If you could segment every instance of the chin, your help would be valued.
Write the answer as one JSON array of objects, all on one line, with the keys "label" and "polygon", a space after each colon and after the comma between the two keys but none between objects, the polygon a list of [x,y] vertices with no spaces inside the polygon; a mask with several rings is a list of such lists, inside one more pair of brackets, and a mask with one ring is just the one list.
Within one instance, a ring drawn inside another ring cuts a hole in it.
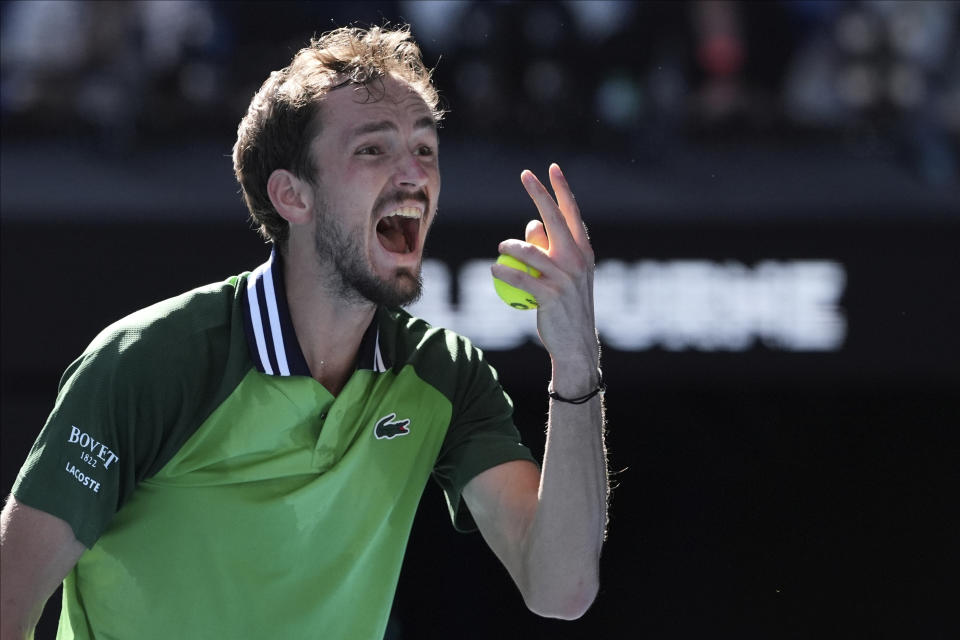
[{"label": "chin", "polygon": [[410,270],[404,269],[398,269],[394,278],[394,287],[396,303],[388,306],[404,306],[409,305],[419,300],[422,294],[422,280],[419,273],[414,274]]},{"label": "chin", "polygon": [[387,277],[379,277],[370,272],[364,277],[350,279],[347,283],[358,301],[362,299],[383,307],[401,307],[411,304],[420,298],[422,291],[422,281],[418,270],[415,271],[409,268],[398,268]]}]

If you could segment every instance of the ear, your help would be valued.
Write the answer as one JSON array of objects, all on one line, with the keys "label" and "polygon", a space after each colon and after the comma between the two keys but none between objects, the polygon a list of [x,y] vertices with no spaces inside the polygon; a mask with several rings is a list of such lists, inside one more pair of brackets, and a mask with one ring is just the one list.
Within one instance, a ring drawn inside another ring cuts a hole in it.
[{"label": "ear", "polygon": [[267,192],[272,204],[281,217],[288,221],[292,225],[299,225],[308,223],[312,220],[313,208],[313,191],[309,184],[286,169],[277,169],[272,172],[267,182]]}]

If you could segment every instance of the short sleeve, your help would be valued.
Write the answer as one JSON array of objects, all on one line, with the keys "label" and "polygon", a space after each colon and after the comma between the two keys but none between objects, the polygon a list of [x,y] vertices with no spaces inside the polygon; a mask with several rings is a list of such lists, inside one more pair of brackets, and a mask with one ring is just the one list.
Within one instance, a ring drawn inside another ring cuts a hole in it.
[{"label": "short sleeve", "polygon": [[[231,316],[233,286],[222,284],[194,291],[142,310],[107,328],[66,371],[61,380],[55,405],[18,475],[12,491],[17,500],[62,519],[71,526],[77,539],[88,547],[93,545],[141,481],[156,473],[194,431],[233,382],[224,375],[231,341],[243,347],[242,326],[239,338],[230,339],[239,330]],[[250,367],[248,359],[235,368]]]},{"label": "short sleeve", "polygon": [[95,542],[119,507],[126,501],[137,483],[137,459],[145,456],[137,454],[135,447],[148,445],[145,441],[136,442],[132,426],[151,392],[139,388],[137,372],[129,370],[121,354],[122,338],[85,354],[71,364],[63,376],[54,408],[31,450],[14,485],[13,492],[19,501],[63,519],[71,525],[78,540],[89,547]]},{"label": "short sleeve", "polygon": [[457,385],[454,395],[453,412],[449,429],[434,469],[434,477],[444,491],[453,524],[459,531],[471,531],[477,528],[471,515],[461,499],[462,490],[468,482],[481,472],[503,463],[516,460],[536,461],[527,447],[522,444],[520,435],[513,421],[513,402],[500,384],[496,371],[485,359],[482,352],[464,339],[459,337],[463,351],[457,359]]}]

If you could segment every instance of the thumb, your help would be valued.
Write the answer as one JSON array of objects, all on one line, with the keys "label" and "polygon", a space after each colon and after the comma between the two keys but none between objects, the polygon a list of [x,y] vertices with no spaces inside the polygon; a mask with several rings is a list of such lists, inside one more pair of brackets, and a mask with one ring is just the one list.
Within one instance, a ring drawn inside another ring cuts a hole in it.
[{"label": "thumb", "polygon": [[533,244],[545,250],[549,249],[549,242],[547,234],[542,221],[538,220],[531,220],[526,224],[525,235],[526,242]]}]

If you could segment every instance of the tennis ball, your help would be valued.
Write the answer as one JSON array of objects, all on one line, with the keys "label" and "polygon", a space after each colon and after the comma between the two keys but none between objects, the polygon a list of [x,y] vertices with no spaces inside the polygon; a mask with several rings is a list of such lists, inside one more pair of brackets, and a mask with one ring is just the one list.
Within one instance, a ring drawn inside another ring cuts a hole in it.
[{"label": "tennis ball", "polygon": [[[494,288],[499,297],[508,305],[519,310],[527,310],[537,308],[539,305],[534,296],[525,290],[513,286],[499,279],[494,276]],[[541,275],[539,271],[508,255],[501,254],[496,263],[526,272],[537,279]]]}]

